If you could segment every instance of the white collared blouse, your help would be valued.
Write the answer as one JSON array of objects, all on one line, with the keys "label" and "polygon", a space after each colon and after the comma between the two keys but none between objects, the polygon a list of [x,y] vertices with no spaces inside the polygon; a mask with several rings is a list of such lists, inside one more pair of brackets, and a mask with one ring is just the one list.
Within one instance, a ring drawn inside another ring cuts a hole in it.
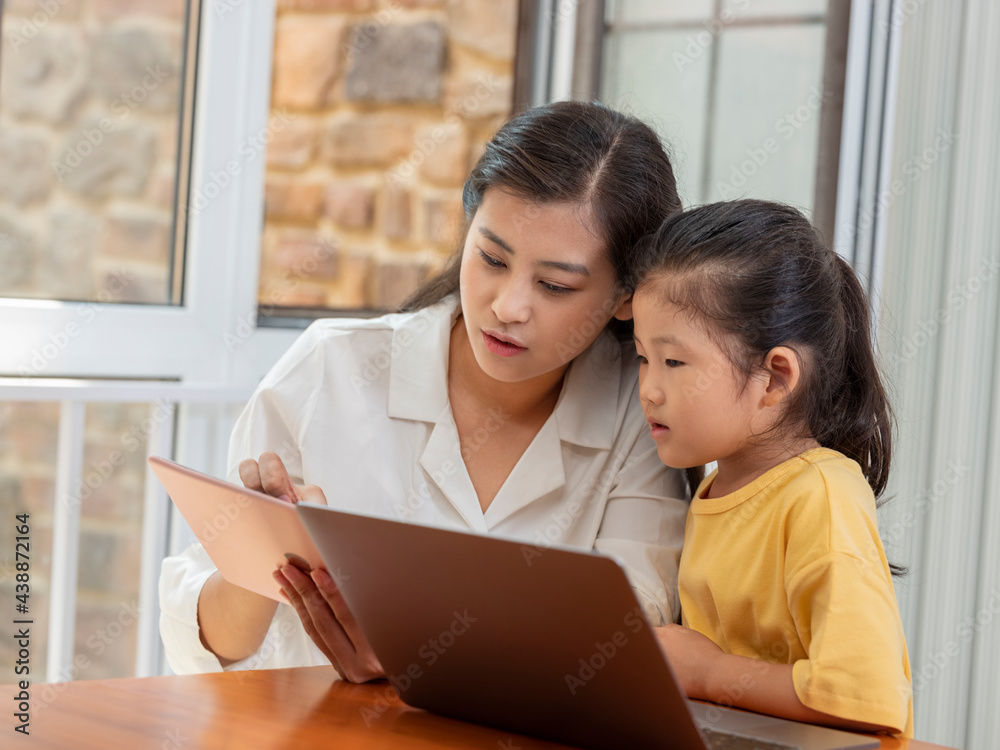
[{"label": "white collared blouse", "polygon": [[[687,507],[682,475],[661,465],[639,403],[636,362],[632,348],[605,332],[571,363],[553,413],[530,444],[484,513],[466,470],[462,452],[489,450],[490,437],[506,417],[501,410],[494,410],[462,447],[448,399],[447,373],[450,332],[459,312],[456,299],[450,298],[423,310],[368,319],[323,319],[312,324],[261,382],[233,429],[229,453],[229,480],[239,484],[238,462],[273,449],[282,459],[295,483],[319,485],[333,508],[529,542],[541,549],[554,544],[593,550],[619,558],[653,626],[678,619],[677,571]],[[220,671],[219,660],[200,643],[196,605],[203,584],[216,569],[198,544],[164,562],[160,579],[161,633],[170,665],[176,673]],[[269,668],[328,664],[327,659],[307,636],[291,606],[281,603],[259,652],[225,669]]]}]

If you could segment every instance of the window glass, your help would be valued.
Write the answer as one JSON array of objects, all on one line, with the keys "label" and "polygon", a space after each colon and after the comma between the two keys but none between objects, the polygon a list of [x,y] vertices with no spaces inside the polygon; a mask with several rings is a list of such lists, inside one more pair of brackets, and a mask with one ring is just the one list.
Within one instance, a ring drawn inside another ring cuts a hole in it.
[{"label": "window glass", "polygon": [[12,0],[2,4],[3,35],[0,44],[0,232],[0,296],[11,297],[167,304],[178,301],[173,290],[176,188],[187,5],[183,0],[124,2],[69,0]]},{"label": "window glass", "polygon": [[820,109],[828,94],[822,91],[825,36],[824,3],[791,4],[777,0],[762,3],[731,0],[699,22],[665,11],[659,15],[648,13],[643,28],[630,26],[643,4],[617,3],[606,27],[600,96],[611,105],[632,112],[653,124],[670,147],[684,205],[744,197],[758,197],[788,202],[811,214],[814,201]]}]

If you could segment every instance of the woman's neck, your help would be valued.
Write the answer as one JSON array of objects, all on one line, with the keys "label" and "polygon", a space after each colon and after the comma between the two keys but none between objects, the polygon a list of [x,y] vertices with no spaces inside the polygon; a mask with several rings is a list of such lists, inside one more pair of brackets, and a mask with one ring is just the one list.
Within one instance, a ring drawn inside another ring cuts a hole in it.
[{"label": "woman's neck", "polygon": [[540,417],[546,418],[552,413],[561,391],[562,383],[568,365],[529,380],[516,382],[505,382],[496,380],[483,371],[476,359],[469,340],[464,320],[459,315],[452,329],[450,339],[448,370],[449,391],[453,399],[458,394],[467,404],[469,400],[482,407],[499,409],[516,421],[534,421]]}]

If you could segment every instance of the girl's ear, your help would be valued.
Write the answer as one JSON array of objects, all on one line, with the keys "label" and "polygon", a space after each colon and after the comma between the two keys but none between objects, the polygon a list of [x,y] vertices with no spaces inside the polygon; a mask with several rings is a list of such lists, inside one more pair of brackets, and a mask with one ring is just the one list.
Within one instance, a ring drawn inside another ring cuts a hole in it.
[{"label": "girl's ear", "polygon": [[632,306],[632,294],[623,299],[614,313],[613,312],[613,317],[623,321],[633,319]]},{"label": "girl's ear", "polygon": [[772,349],[768,352],[763,363],[763,368],[768,375],[763,398],[764,405],[770,407],[777,405],[793,392],[800,382],[802,375],[801,362],[798,354],[791,347],[780,346]]}]

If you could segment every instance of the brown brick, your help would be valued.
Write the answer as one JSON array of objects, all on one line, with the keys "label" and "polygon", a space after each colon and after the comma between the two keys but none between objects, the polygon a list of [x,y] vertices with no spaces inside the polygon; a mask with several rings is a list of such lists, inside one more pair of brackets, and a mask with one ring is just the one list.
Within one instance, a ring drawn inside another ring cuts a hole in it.
[{"label": "brown brick", "polygon": [[267,146],[267,162],[269,167],[293,170],[301,169],[309,165],[312,161],[319,142],[319,127],[316,122],[305,117],[298,117],[289,121],[287,126],[272,131],[272,137]]},{"label": "brown brick", "polygon": [[375,292],[375,306],[381,309],[395,309],[419,287],[426,275],[426,270],[424,266],[410,263],[388,262],[379,264],[376,271]]},{"label": "brown brick", "polygon": [[457,247],[460,240],[464,221],[464,210],[460,198],[434,197],[424,199],[424,207],[425,233],[427,240],[436,245],[449,249],[453,249]]},{"label": "brown brick", "polygon": [[363,184],[348,182],[338,182],[327,188],[324,206],[324,215],[343,228],[352,229],[360,229],[369,228],[372,224],[374,208],[374,193],[371,187]]},{"label": "brown brick", "polygon": [[481,119],[500,116],[506,118],[510,114],[512,106],[513,78],[508,75],[499,75],[493,71],[481,71],[457,73],[449,77],[445,87],[445,107],[447,112],[456,114],[465,119]]},{"label": "brown brick", "polygon": [[265,187],[266,214],[269,219],[309,222],[319,218],[323,198],[324,184],[313,181],[306,181],[300,178],[272,174],[267,176]]},{"label": "brown brick", "polygon": [[360,23],[352,29],[347,55],[350,65],[345,84],[345,95],[349,100],[388,102],[438,102],[441,96],[446,40],[444,29],[438,22],[426,21],[414,24],[394,24]]},{"label": "brown brick", "polygon": [[[468,174],[469,139],[464,127],[459,123],[448,123],[425,128],[417,137],[416,142],[418,151],[424,154],[421,175],[426,180],[448,186],[462,186]],[[416,157],[415,152],[410,159]]]},{"label": "brown brick", "polygon": [[387,238],[401,240],[410,238],[411,232],[411,195],[409,191],[391,186],[387,186],[383,193],[382,217],[381,224],[382,232]]},{"label": "brown brick", "polygon": [[514,56],[516,37],[518,0],[451,0],[449,5],[451,37],[457,42],[496,59],[505,60],[512,60]]},{"label": "brown brick", "polygon": [[281,234],[277,239],[273,253],[273,265],[280,273],[281,278],[287,280],[328,280],[336,278],[338,271],[338,255],[335,244],[314,234],[289,232]]},{"label": "brown brick", "polygon": [[316,109],[324,107],[332,101],[335,80],[339,71],[340,45],[345,25],[342,19],[323,17],[289,17],[279,20],[275,37],[272,100],[273,106],[285,106],[301,109]]},{"label": "brown brick", "polygon": [[341,255],[340,262],[340,273],[336,289],[331,300],[333,306],[343,308],[362,308],[368,306],[368,290],[373,264],[371,256],[354,253],[346,253]]},{"label": "brown brick", "polygon": [[352,115],[343,116],[332,122],[326,134],[324,145],[324,157],[335,166],[385,166],[408,154],[413,146],[414,126],[409,119],[395,115],[379,114]]}]

